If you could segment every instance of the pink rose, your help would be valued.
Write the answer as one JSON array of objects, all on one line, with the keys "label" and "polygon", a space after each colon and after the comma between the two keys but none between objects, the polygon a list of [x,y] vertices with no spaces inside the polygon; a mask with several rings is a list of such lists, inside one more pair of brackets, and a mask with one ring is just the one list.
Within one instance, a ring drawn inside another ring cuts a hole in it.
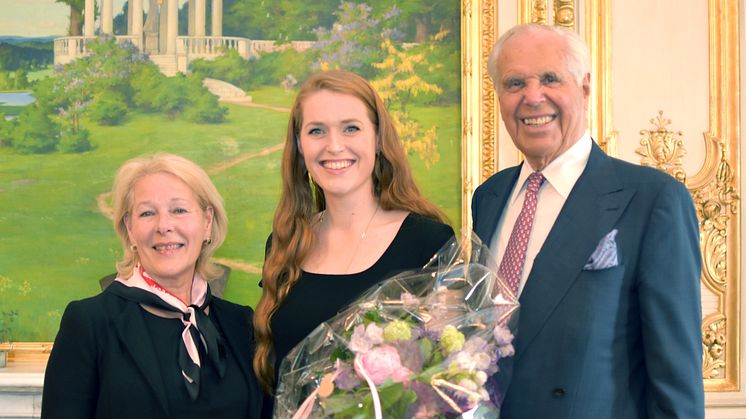
[{"label": "pink rose", "polygon": [[403,382],[408,381],[413,372],[402,366],[401,360],[396,348],[388,345],[380,345],[364,353],[358,353],[354,364],[355,370],[360,377],[364,379],[366,375],[378,386],[388,379],[390,379],[395,382]]}]

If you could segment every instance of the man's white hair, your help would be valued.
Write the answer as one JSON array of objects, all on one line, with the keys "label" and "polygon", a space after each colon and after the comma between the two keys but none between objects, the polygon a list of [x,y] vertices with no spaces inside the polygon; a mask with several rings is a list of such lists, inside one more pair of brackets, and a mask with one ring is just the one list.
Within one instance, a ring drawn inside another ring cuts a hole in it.
[{"label": "man's white hair", "polygon": [[490,75],[497,90],[501,89],[500,76],[497,63],[501,51],[507,40],[517,34],[543,32],[550,32],[558,35],[565,41],[566,49],[567,70],[574,76],[578,85],[582,85],[582,82],[585,76],[590,73],[590,53],[584,41],[574,31],[555,26],[531,23],[514,26],[501,36],[493,48],[490,54],[487,66]]}]

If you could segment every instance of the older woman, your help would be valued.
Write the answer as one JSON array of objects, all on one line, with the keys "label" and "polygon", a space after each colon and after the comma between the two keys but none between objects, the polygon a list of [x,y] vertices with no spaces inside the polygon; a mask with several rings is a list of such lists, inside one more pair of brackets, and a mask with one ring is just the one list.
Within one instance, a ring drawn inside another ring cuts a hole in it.
[{"label": "older woman", "polygon": [[[367,81],[352,72],[333,70],[315,74],[306,81],[300,90],[291,111],[282,163],[283,189],[274,218],[272,234],[262,276],[263,293],[254,320],[257,343],[254,368],[266,392],[271,393],[276,385],[278,368],[285,355],[319,324],[333,316],[351,300],[393,273],[422,267],[454,234],[441,211],[421,195],[415,183],[402,145],[391,118],[379,96]],[[262,417],[272,415],[272,398],[266,397]]]},{"label": "older woman", "polygon": [[191,161],[175,155],[161,154],[127,161],[120,169],[114,182],[114,227],[124,249],[124,257],[117,265],[118,277],[104,292],[94,297],[70,303],[63,316],[46,371],[41,414],[45,418],[255,418],[260,412],[261,394],[249,360],[253,357],[252,310],[212,296],[208,283],[221,273],[211,262],[211,256],[224,240],[227,230],[227,221],[221,197],[204,171]]}]

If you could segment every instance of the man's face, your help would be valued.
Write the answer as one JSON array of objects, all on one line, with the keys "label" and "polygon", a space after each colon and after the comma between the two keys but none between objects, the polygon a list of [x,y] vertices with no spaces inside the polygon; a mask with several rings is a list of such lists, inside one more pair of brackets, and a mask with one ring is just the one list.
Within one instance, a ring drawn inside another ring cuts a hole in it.
[{"label": "man's face", "polygon": [[591,79],[586,75],[579,86],[574,76],[568,71],[565,41],[557,34],[542,31],[516,34],[506,41],[496,62],[500,79],[496,82],[503,121],[514,143],[535,171],[541,170],[580,139],[587,127],[586,116]]}]

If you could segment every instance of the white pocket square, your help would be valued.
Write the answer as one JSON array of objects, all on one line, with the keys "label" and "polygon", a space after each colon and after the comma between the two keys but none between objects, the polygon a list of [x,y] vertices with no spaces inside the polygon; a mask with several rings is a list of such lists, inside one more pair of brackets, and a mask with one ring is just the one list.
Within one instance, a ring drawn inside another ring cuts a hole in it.
[{"label": "white pocket square", "polygon": [[618,261],[617,248],[615,239],[618,229],[614,229],[605,236],[601,240],[583,268],[585,270],[601,270],[611,268],[618,265]]}]

